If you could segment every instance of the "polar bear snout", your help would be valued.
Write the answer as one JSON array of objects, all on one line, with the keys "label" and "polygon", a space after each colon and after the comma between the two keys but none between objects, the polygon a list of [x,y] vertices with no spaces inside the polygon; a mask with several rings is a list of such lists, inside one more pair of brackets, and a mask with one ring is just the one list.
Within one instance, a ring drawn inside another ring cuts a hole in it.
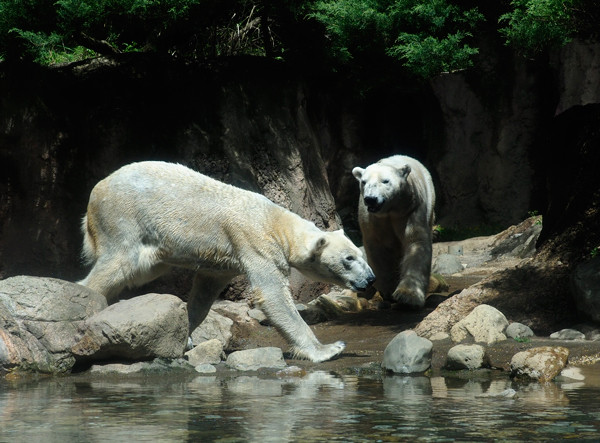
[{"label": "polar bear snout", "polygon": [[363,292],[365,291],[373,285],[376,279],[375,275],[373,273],[369,267],[368,274],[364,279],[353,281],[351,283],[352,287],[352,291],[353,290],[357,292]]},{"label": "polar bear snout", "polygon": [[366,195],[363,200],[366,207],[368,211],[374,213],[380,211],[383,205],[384,201],[382,198],[376,196]]}]

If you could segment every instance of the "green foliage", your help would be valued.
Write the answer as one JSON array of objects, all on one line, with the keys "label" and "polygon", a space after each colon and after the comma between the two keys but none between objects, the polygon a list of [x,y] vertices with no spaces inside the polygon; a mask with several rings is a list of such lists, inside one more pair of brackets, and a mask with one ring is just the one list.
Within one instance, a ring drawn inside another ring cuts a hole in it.
[{"label": "green foliage", "polygon": [[[95,55],[122,52],[151,51],[189,60],[202,60],[235,55],[252,55],[280,59],[302,54],[304,62],[317,63],[325,45],[331,57],[325,60],[337,67],[341,64],[378,73],[378,66],[397,64],[426,79],[440,73],[465,69],[473,66],[479,52],[477,34],[483,28],[488,36],[499,32],[507,44],[527,55],[535,55],[549,48],[566,43],[577,31],[596,36],[600,17],[600,3],[583,0],[512,0],[495,5],[459,0],[0,0],[0,59],[32,59],[44,64],[75,60]],[[487,22],[480,10],[486,11]]]},{"label": "green foliage", "polygon": [[531,339],[527,337],[516,337],[513,339],[517,342],[522,343],[527,343],[531,342]]},{"label": "green foliage", "polygon": [[592,259],[593,258],[597,257],[600,253],[600,247],[595,247],[590,251],[590,255]]},{"label": "green foliage", "polygon": [[440,73],[464,69],[472,66],[474,56],[480,51],[475,47],[471,46],[472,33],[478,24],[483,21],[483,15],[475,8],[465,10],[444,0],[399,0],[390,8],[398,28],[402,30],[398,35],[394,45],[387,50],[389,54],[404,61],[406,66],[414,72],[423,77],[430,77]]},{"label": "green foliage", "polygon": [[498,30],[506,39],[506,43],[512,46],[525,55],[534,56],[552,47],[561,46],[568,42],[575,31],[573,20],[573,14],[576,7],[584,6],[582,0],[511,0],[512,10],[500,16],[499,23],[506,25]]},{"label": "green foliage", "polygon": [[[27,57],[42,63],[49,63],[97,54],[113,54],[119,52],[152,51],[167,53],[174,57],[181,57],[189,59],[203,59],[227,55],[245,54],[264,55],[271,54],[280,43],[273,29],[275,22],[267,14],[279,12],[277,4],[268,0],[257,1],[241,0],[1,0],[0,5],[0,57]],[[295,2],[289,0],[284,3],[291,8]]]},{"label": "green foliage", "polygon": [[310,15],[324,25],[329,35],[334,52],[344,61],[367,52],[381,52],[400,60],[411,71],[423,77],[430,77],[441,72],[467,68],[473,64],[473,57],[478,53],[478,49],[469,45],[468,41],[472,36],[472,30],[484,17],[475,9],[464,10],[443,0],[325,0],[316,2]]},{"label": "green foliage", "polygon": [[345,61],[352,59],[354,55],[377,50],[377,46],[381,47],[380,51],[384,49],[389,38],[392,22],[384,2],[377,0],[326,0],[324,1],[317,1],[311,9],[309,16],[319,21],[325,26],[331,45],[331,49],[340,60]]}]

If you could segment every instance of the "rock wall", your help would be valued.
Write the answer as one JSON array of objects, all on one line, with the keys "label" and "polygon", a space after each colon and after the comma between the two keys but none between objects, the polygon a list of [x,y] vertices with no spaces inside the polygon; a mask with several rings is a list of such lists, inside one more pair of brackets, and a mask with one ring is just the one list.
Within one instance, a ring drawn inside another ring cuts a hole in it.
[{"label": "rock wall", "polygon": [[504,228],[523,219],[532,209],[544,213],[551,200],[548,176],[557,172],[549,166],[548,142],[555,116],[576,105],[594,103],[600,99],[597,77],[600,46],[575,41],[556,55],[551,64],[538,64],[491,52],[486,69],[440,76],[429,84],[403,83],[385,86],[362,95],[354,94],[343,80],[334,76],[310,78],[279,64],[251,58],[211,67],[181,65],[139,54],[127,55],[117,60],[98,60],[54,68],[0,65],[0,278],[21,274],[39,275],[74,280],[86,275],[79,258],[81,239],[79,227],[91,189],[99,180],[122,165],[133,161],[155,159],[181,162],[221,180],[259,192],[329,230],[342,224],[357,241],[356,208],[358,187],[350,172],[355,165],[364,166],[388,154],[403,153],[419,158],[432,172],[438,196],[437,215],[441,225],[475,226],[490,223]]}]

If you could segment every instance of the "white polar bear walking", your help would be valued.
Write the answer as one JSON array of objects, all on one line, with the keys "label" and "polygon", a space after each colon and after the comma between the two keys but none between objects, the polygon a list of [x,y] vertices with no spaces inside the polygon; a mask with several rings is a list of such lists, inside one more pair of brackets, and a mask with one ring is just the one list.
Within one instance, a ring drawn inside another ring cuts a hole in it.
[{"label": "white polar bear walking", "polygon": [[195,275],[188,301],[190,333],[204,320],[212,304],[234,276],[247,274],[256,302],[291,345],[296,356],[318,362],[327,360],[341,353],[346,345],[341,341],[325,345],[321,344],[299,314],[292,299],[288,280],[291,266],[315,280],[337,284],[356,291],[363,291],[374,282],[374,275],[359,249],[341,231],[323,232],[312,223],[277,205],[261,195],[219,182],[181,165],[150,161],[124,166],[97,184],[92,191],[82,226],[84,234],[83,254],[87,261],[94,264],[88,276],[79,283],[105,295],[109,303],[117,302],[119,293],[126,287],[139,286],[165,274],[172,266],[193,269]]},{"label": "white polar bear walking", "polygon": [[355,167],[352,172],[360,184],[359,215],[359,223],[368,262],[375,273],[377,280],[374,285],[383,297],[389,297],[402,304],[418,308],[423,307],[431,270],[432,250],[432,230],[434,219],[435,191],[430,173],[420,162],[407,156],[395,155],[381,160],[365,168]]}]

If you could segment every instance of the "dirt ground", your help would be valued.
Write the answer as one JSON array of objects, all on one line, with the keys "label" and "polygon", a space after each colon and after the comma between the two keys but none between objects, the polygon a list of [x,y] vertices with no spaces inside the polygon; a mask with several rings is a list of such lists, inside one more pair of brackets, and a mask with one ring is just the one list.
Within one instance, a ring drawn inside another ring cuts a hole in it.
[{"label": "dirt ground", "polygon": [[[346,344],[346,350],[337,358],[330,361],[315,363],[291,358],[285,353],[287,363],[308,370],[321,370],[339,373],[358,373],[379,372],[385,348],[398,333],[413,328],[432,311],[443,300],[478,282],[492,273],[506,266],[514,266],[516,261],[509,261],[492,266],[484,264],[467,272],[460,276],[450,276],[445,278],[449,286],[447,291],[429,295],[425,308],[419,311],[387,309],[367,310],[357,313],[348,314],[333,320],[311,326],[316,335],[323,344],[343,340]],[[588,364],[600,361],[600,341],[560,341],[543,337],[534,337],[523,343],[512,338],[485,348],[490,367],[508,370],[512,356],[519,351],[538,346],[564,346],[570,350],[569,363],[574,364]],[[288,345],[273,327],[255,326],[249,329],[238,329],[234,334],[233,348],[237,350],[268,346],[279,347],[285,351]],[[445,365],[447,352],[455,344],[449,339],[434,342],[432,368],[434,372],[442,370]]]}]

